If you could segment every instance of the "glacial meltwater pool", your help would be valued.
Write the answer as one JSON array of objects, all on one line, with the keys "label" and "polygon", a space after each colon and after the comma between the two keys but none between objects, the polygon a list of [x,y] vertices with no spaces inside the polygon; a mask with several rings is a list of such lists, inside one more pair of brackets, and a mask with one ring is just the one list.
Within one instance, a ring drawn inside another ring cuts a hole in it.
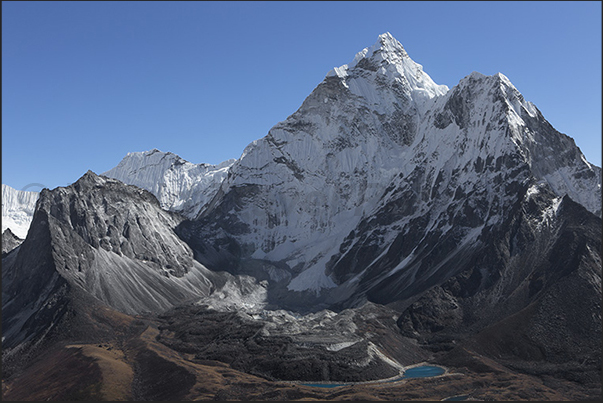
[{"label": "glacial meltwater pool", "polygon": [[[413,378],[434,377],[442,374],[446,371],[444,368],[436,366],[424,365],[426,366],[419,366],[407,369],[403,375],[397,378],[390,380],[385,381],[381,381],[363,382],[362,384],[376,383],[380,382],[385,383],[390,383],[399,381],[404,379]],[[306,386],[326,388],[331,388],[351,385],[352,383],[302,383],[302,385]]]},{"label": "glacial meltwater pool", "polygon": [[400,377],[393,380],[385,381],[388,382],[396,382],[403,379],[412,378],[432,377],[440,375],[444,373],[445,369],[441,367],[435,366],[429,366],[421,366],[410,368]]}]

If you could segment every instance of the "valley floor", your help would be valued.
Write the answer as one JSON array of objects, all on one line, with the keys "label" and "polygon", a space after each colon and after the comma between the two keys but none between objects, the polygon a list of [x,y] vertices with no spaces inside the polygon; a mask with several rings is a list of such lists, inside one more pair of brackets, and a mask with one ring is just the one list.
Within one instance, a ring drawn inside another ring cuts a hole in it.
[{"label": "valley floor", "polygon": [[8,373],[2,384],[3,400],[112,400],[278,400],[282,401],[315,400],[435,400],[453,399],[459,396],[465,400],[595,400],[600,397],[600,391],[577,387],[574,383],[558,379],[532,376],[520,373],[461,347],[432,355],[430,363],[443,366],[448,370],[440,376],[428,378],[411,378],[389,383],[381,382],[358,383],[332,388],[312,387],[289,381],[273,381],[234,369],[232,365],[216,360],[202,360],[196,354],[170,348],[182,335],[167,330],[164,322],[153,318],[131,317],[119,315],[120,326],[114,338],[88,343],[57,343],[36,358],[30,366]]}]

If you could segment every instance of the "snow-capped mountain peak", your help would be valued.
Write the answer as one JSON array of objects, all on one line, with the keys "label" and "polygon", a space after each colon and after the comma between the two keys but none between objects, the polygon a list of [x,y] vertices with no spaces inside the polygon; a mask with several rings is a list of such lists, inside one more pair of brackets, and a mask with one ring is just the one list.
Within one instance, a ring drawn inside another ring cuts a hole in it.
[{"label": "snow-capped mountain peak", "polygon": [[217,165],[203,164],[194,164],[170,152],[164,152],[154,149],[149,151],[128,153],[117,166],[102,174],[121,181],[125,183],[137,186],[149,191],[155,195],[164,209],[179,212],[190,218],[194,218],[216,193],[222,181],[226,176],[230,167],[234,163],[235,159],[227,160]]},{"label": "snow-capped mountain peak", "polygon": [[354,61],[354,66],[363,58],[386,61],[395,64],[410,58],[408,54],[401,43],[394,38],[388,31],[386,33],[379,35],[378,41],[373,45],[356,54]]},{"label": "snow-capped mountain peak", "polygon": [[[3,234],[2,293],[3,364],[9,363],[9,389],[18,391],[32,382],[20,376],[56,360],[57,354],[37,360],[36,353],[75,343],[107,343],[120,350],[114,336],[143,323],[120,315],[140,315],[160,333],[157,338],[171,353],[154,360],[171,374],[184,363],[181,352],[198,360],[219,360],[233,369],[275,380],[323,380],[353,382],[399,375],[399,370],[449,350],[482,356],[478,363],[512,365],[521,384],[536,360],[548,367],[538,375],[558,378],[572,367],[572,380],[581,383],[576,393],[553,395],[554,384],[540,396],[581,397],[584,389],[600,397],[600,384],[595,384],[601,361],[601,169],[588,163],[571,138],[555,130],[532,103],[527,102],[506,76],[471,73],[450,90],[435,83],[388,32],[349,63],[332,71],[308,96],[297,111],[246,148],[240,159],[216,165],[193,164],[172,153],[154,150],[130,153],[103,177],[89,171],[72,185],[40,192],[27,238],[22,242],[8,230]],[[137,372],[129,399],[153,400],[159,394],[146,370]],[[191,398],[196,380],[203,380],[203,371],[188,374],[177,396]],[[21,195],[3,185],[3,226],[6,206],[22,204]],[[150,360],[144,349],[129,354],[128,364],[146,369]],[[438,365],[455,365],[449,354],[439,355]]]},{"label": "snow-capped mountain peak", "polygon": [[[351,63],[332,70],[290,117],[274,126],[265,137],[250,144],[242,156],[232,167],[217,196],[203,214],[202,220],[190,233],[198,239],[204,238],[204,251],[216,245],[239,245],[241,258],[278,262],[288,269],[287,289],[295,291],[330,289],[341,286],[354,275],[365,276],[353,271],[356,256],[363,255],[362,270],[382,265],[402,273],[411,261],[420,261],[419,251],[407,250],[395,266],[381,262],[398,233],[413,234],[407,245],[427,242],[430,233],[452,238],[457,245],[473,245],[484,227],[500,224],[525,187],[535,183],[546,184],[558,198],[566,194],[600,216],[600,169],[585,163],[570,138],[554,130],[532,103],[527,102],[506,76],[501,73],[489,76],[474,72],[464,78],[451,90],[434,82],[391,35],[383,34],[376,44],[359,52]],[[432,253],[437,242],[433,239],[420,248],[422,257]],[[222,256],[232,255],[232,246]],[[223,253],[217,250],[211,259]],[[346,260],[352,254],[354,262]]]},{"label": "snow-capped mountain peak", "polygon": [[357,95],[372,99],[376,99],[369,91],[373,90],[375,86],[385,88],[389,88],[399,93],[405,93],[406,97],[416,103],[444,94],[449,91],[447,85],[437,85],[428,74],[423,71],[423,67],[411,59],[401,43],[388,33],[383,33],[372,47],[368,47],[357,53],[352,62],[333,69],[328,73],[326,77],[339,77],[344,85]]}]

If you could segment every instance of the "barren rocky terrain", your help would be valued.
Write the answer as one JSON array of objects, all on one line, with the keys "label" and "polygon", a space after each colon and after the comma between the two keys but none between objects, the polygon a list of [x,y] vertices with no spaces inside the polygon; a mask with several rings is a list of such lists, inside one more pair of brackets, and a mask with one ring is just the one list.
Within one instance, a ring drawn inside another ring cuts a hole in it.
[{"label": "barren rocky terrain", "polygon": [[[353,360],[357,363],[366,357],[362,349],[367,342],[359,342],[334,360],[318,330],[316,334],[298,334],[284,326],[272,334],[260,331],[286,314],[275,312],[275,318],[257,320],[235,312],[227,313],[207,310],[194,306],[179,308],[177,313],[160,317],[129,316],[107,308],[101,308],[88,313],[89,324],[103,329],[104,337],[83,339],[79,342],[57,335],[53,343],[44,345],[44,352],[27,362],[10,361],[4,370],[11,373],[2,383],[3,400],[19,400],[242,400],[440,400],[456,396],[466,396],[466,400],[589,400],[596,397],[596,382],[576,387],[576,383],[546,374],[526,374],[510,365],[492,360],[463,345],[454,346],[447,351],[431,353],[408,340],[404,342],[391,326],[396,321],[387,315],[393,313],[388,308],[371,304],[355,319],[371,329],[372,342],[389,359],[400,363],[421,362],[443,366],[447,371],[438,377],[405,379],[397,382],[354,382],[354,372],[349,370]],[[324,388],[301,385],[304,381],[324,379],[319,372],[327,369],[331,371],[329,379],[353,383],[342,387]],[[328,328],[344,322],[349,329],[355,321],[344,314],[322,316],[324,326]],[[344,346],[350,334],[338,338],[337,332],[331,332],[332,349]],[[302,377],[301,367],[308,369],[305,379],[288,379],[287,366],[297,366],[295,373]],[[372,366],[366,365],[357,370],[371,372]],[[180,321],[189,323],[189,327],[182,327]],[[321,321],[314,317],[305,320]]]}]

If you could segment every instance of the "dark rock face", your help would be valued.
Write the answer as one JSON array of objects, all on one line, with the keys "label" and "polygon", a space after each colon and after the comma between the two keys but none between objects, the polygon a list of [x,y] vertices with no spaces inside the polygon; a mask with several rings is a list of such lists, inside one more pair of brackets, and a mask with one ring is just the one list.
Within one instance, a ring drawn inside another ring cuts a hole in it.
[{"label": "dark rock face", "polygon": [[424,293],[424,296],[414,303],[410,305],[398,319],[397,323],[401,331],[401,333],[409,337],[419,337],[424,334],[436,333],[443,331],[449,331],[453,329],[463,320],[463,313],[458,304],[456,299],[445,290],[440,287],[433,287]]},{"label": "dark rock face", "polygon": [[69,286],[66,280],[58,275],[52,255],[51,242],[47,213],[39,210],[35,215],[27,238],[17,250],[2,259],[2,314],[3,346],[10,347],[41,333],[62,317],[67,308],[68,302],[66,296],[69,290]]},{"label": "dark rock face", "polygon": [[57,251],[56,255],[70,255],[71,259],[61,262],[65,270],[82,272],[88,269],[92,260],[90,255],[76,261],[77,251],[90,248],[99,249],[132,259],[149,261],[155,264],[158,270],[166,271],[173,276],[182,277],[192,265],[192,256],[184,251],[178,251],[174,244],[179,241],[175,235],[158,231],[153,228],[157,215],[160,223],[168,227],[177,225],[182,219],[175,215],[163,211],[154,196],[148,192],[132,186],[127,186],[116,180],[103,179],[89,172],[68,189],[59,189],[44,194],[41,208],[46,209],[58,225],[66,226],[69,230],[57,229],[55,237],[57,243],[70,249]]},{"label": "dark rock face", "polygon": [[475,259],[471,267],[424,293],[421,298],[407,307],[398,320],[402,333],[418,338],[424,344],[433,346],[450,339],[464,340],[471,348],[514,367],[536,374],[551,374],[564,377],[571,366],[576,372],[573,376],[583,382],[600,383],[601,359],[601,258],[598,252],[601,248],[601,219],[565,196],[548,220],[540,221],[539,217],[547,208],[542,199],[531,199],[516,210],[516,214],[504,226],[484,235],[488,242],[481,258]]},{"label": "dark rock face", "polygon": [[3,258],[10,252],[20,245],[24,241],[13,234],[9,227],[2,234],[2,256]]}]

